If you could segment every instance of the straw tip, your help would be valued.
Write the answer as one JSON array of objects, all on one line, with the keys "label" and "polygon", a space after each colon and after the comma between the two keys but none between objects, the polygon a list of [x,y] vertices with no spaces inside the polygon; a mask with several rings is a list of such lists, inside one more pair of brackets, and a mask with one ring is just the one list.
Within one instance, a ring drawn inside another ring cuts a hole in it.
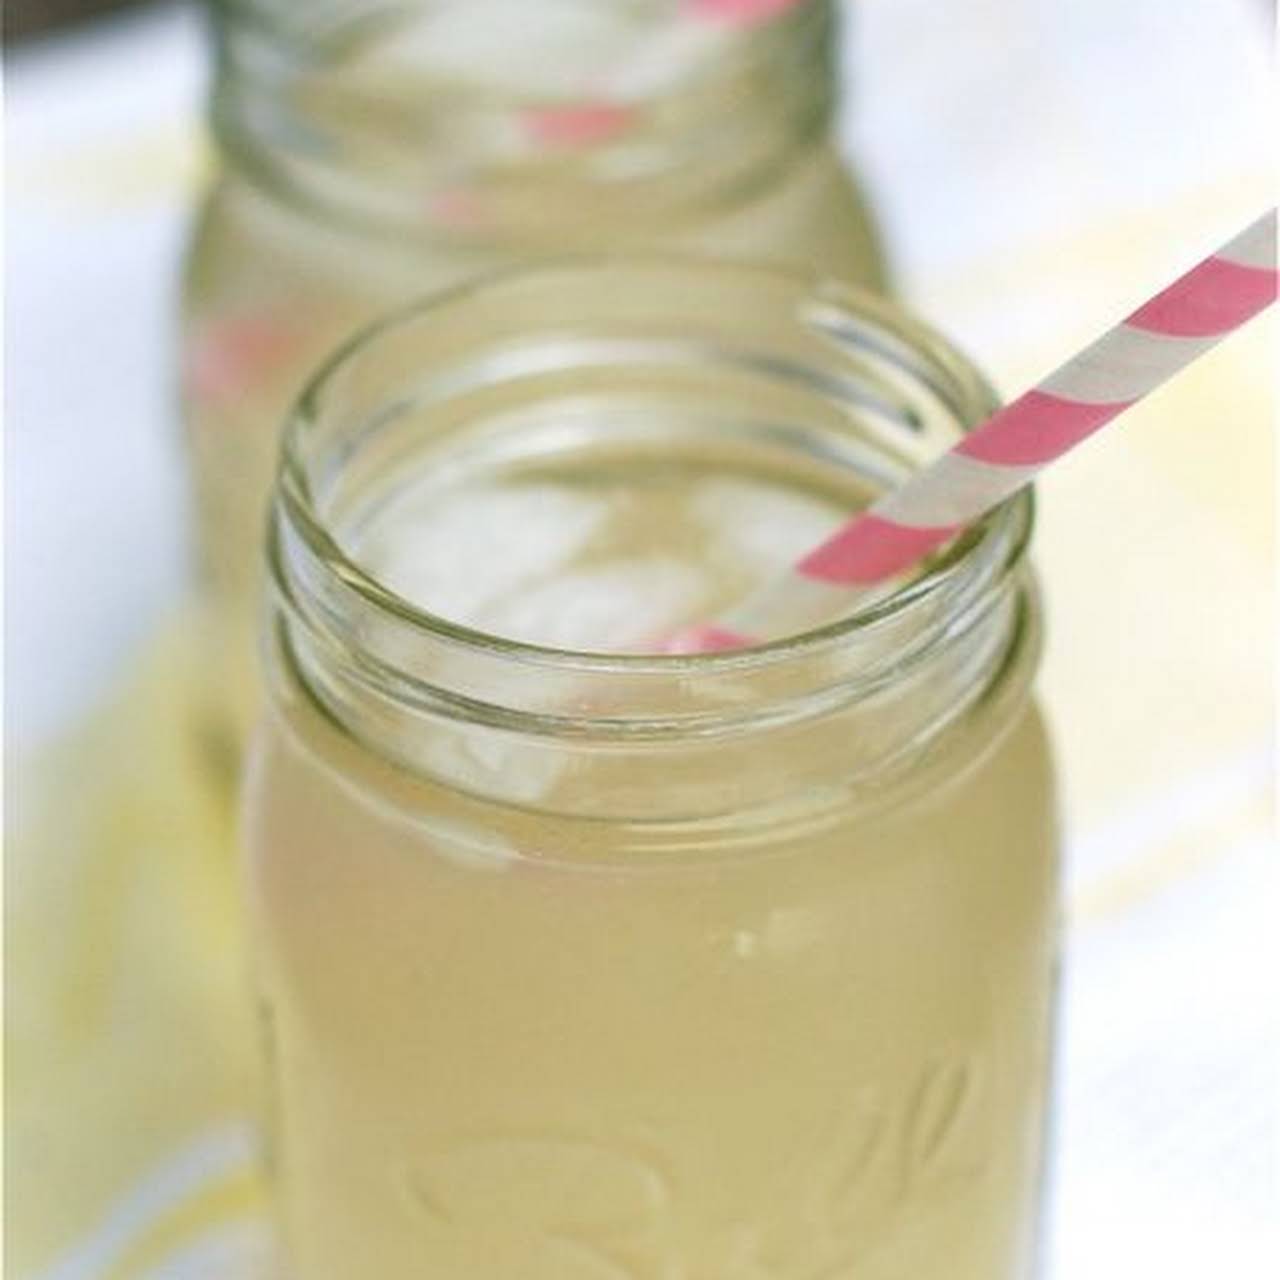
[{"label": "straw tip", "polygon": [[674,655],[721,652],[748,647],[751,642],[750,638],[727,628],[713,625],[696,625],[684,628],[666,638],[661,644],[661,652]]}]

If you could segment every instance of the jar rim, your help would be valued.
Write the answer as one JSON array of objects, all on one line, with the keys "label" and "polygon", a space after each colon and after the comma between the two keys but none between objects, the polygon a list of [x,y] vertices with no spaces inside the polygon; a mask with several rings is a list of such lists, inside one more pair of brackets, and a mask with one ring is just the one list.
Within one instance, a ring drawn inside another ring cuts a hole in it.
[{"label": "jar rim", "polygon": [[[577,208],[584,189],[609,195],[612,221],[635,219],[641,242],[645,220],[657,217],[677,225],[751,200],[827,131],[836,96],[833,34],[840,22],[831,0],[812,0],[727,29],[740,34],[711,70],[614,98],[596,85],[550,90],[427,72],[411,93],[343,83],[338,51],[346,50],[345,27],[374,28],[378,7],[342,0],[327,5],[292,7],[255,0],[214,0],[219,53],[210,113],[213,134],[237,172],[270,198],[311,208],[350,231],[454,243],[479,251],[546,251],[545,210],[531,221],[527,202],[558,212],[554,224]],[[292,87],[317,75],[326,98],[342,108],[321,118],[298,101]],[[768,132],[741,105],[762,97],[775,101]],[[661,29],[676,11],[654,3],[653,14],[626,12]],[[765,90],[753,81],[766,72],[771,77]],[[369,102],[381,104],[369,122]],[[571,123],[585,106],[585,122]]]},{"label": "jar rim", "polygon": [[565,674],[625,676],[742,673],[827,654],[927,606],[968,580],[972,594],[996,589],[1020,568],[1034,527],[1034,501],[1030,488],[1011,496],[951,541],[917,577],[833,620],[741,649],[704,653],[613,653],[552,646],[504,636],[437,614],[394,591],[340,544],[318,509],[301,458],[309,431],[317,424],[327,393],[338,374],[368,348],[422,321],[446,320],[450,309],[512,283],[548,281],[560,273],[639,272],[674,269],[701,278],[749,275],[806,288],[813,299],[911,344],[944,374],[959,375],[966,398],[960,429],[971,430],[999,406],[995,393],[956,346],[928,323],[857,286],[826,280],[814,273],[773,264],[748,264],[673,253],[565,255],[495,271],[407,304],[359,330],[331,353],[303,388],[286,420],[268,552],[277,588],[287,571],[282,563],[281,524],[287,528],[344,588],[386,621],[475,654]]}]

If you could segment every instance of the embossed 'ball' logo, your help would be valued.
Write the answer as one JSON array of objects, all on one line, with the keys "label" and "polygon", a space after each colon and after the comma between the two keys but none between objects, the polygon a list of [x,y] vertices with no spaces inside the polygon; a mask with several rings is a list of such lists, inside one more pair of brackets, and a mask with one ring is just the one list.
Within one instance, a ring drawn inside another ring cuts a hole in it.
[{"label": "embossed 'ball' logo", "polygon": [[411,1204],[441,1255],[441,1275],[453,1274],[443,1260],[456,1254],[456,1266],[479,1266],[480,1259],[497,1274],[527,1277],[534,1280],[636,1280],[646,1273],[671,1202],[670,1188],[664,1174],[643,1156],[586,1140],[521,1135],[476,1137],[451,1145],[407,1175],[405,1186]]},{"label": "embossed 'ball' logo", "polygon": [[[494,1274],[530,1280],[663,1280],[678,1273],[684,1280],[805,1280],[858,1274],[857,1267],[891,1244],[909,1214],[926,1213],[929,1199],[972,1184],[987,1157],[981,1072],[977,1057],[964,1053],[937,1059],[891,1086],[866,1084],[824,1111],[811,1113],[808,1137],[800,1133],[791,1151],[743,1178],[741,1207],[712,1221],[698,1221],[703,1196],[709,1135],[693,1136],[679,1127],[645,1127],[646,1141],[524,1132],[453,1139],[405,1172],[401,1182],[406,1204],[423,1235],[423,1255],[440,1275]],[[721,1170],[721,1180],[738,1177],[740,1170]]]}]

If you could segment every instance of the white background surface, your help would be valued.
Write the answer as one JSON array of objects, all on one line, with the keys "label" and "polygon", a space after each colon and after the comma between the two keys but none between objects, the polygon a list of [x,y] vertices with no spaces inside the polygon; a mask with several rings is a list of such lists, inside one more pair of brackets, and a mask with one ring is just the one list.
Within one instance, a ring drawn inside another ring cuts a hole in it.
[{"label": "white background surface", "polygon": [[[9,61],[7,114],[7,711],[11,746],[48,740],[98,691],[179,595],[185,577],[184,494],[172,390],[173,304],[198,150],[193,144],[204,76],[204,48],[193,12],[167,6],[20,52]],[[986,299],[971,284],[983,261],[1033,254],[1086,198],[1091,217],[1173,200],[1211,171],[1224,180],[1256,160],[1266,71],[1265,5],[1249,0],[864,0],[859,78],[849,124],[892,237],[903,279],[1006,385],[1066,332],[1080,337],[1134,296],[1131,282],[1084,282],[1071,294],[1029,288],[1015,314],[998,290]],[[1051,1259],[1053,1280],[1249,1280],[1277,1275],[1276,1142],[1274,880],[1267,842],[1253,839],[1190,880],[1072,936],[1066,992]],[[1186,797],[1186,806],[1213,806],[1218,789],[1238,785],[1235,772]],[[940,145],[933,125],[942,111],[963,150]],[[939,221],[936,192],[946,189],[946,221]],[[1080,850],[1070,873],[1078,878],[1089,852]]]}]

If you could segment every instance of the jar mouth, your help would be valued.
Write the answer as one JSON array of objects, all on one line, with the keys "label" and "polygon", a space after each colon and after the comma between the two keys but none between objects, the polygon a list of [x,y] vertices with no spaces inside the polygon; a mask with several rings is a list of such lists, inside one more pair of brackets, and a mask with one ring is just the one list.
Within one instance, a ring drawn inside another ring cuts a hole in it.
[{"label": "jar mouth", "polygon": [[[453,14],[474,22],[472,62],[498,59],[520,36],[480,20],[486,6],[465,0],[395,7],[360,0],[301,6],[258,0],[219,0],[219,70],[212,112],[214,132],[254,183],[285,199],[322,208],[340,222],[471,243],[555,243],[555,231],[579,213],[585,187],[615,230],[662,216],[674,219],[748,197],[823,130],[833,103],[834,10],[828,0],[809,0],[755,21],[709,27],[723,33],[714,57],[671,36],[676,5],[620,7],[605,66],[621,61],[619,74],[603,74],[581,50],[592,43],[562,38],[521,58],[522,74],[480,75],[466,65],[408,57],[382,68],[377,50],[415,43],[412,31],[402,42],[399,25],[421,18],[447,24]],[[586,0],[565,0],[566,28],[599,12]],[[653,68],[688,62],[687,72],[654,77]],[[550,77],[535,74],[542,63],[565,73]],[[773,104],[765,116],[751,107],[762,100]],[[614,89],[630,72],[637,83]]]},{"label": "jar mouth", "polygon": [[[522,664],[567,672],[633,674],[741,670],[813,655],[844,644],[933,600],[964,574],[979,573],[982,590],[996,586],[1022,565],[1034,528],[1034,500],[1029,490],[1012,496],[960,534],[934,558],[920,575],[828,622],[739,648],[701,652],[611,653],[525,641],[461,623],[412,602],[384,585],[336,542],[295,497],[293,485],[286,485],[283,501],[291,524],[348,588],[390,620],[407,624],[464,648],[511,659]],[[279,557],[279,541],[272,537],[272,560]]]},{"label": "jar mouth", "polygon": [[[485,663],[563,679],[567,688],[577,679],[677,686],[695,677],[705,689],[717,680],[820,668],[840,685],[843,698],[869,691],[916,658],[924,661],[972,616],[982,615],[1015,586],[1034,527],[1031,492],[1014,495],[952,540],[915,578],[833,620],[741,649],[704,653],[618,653],[543,644],[504,635],[444,616],[394,590],[345,546],[330,526],[316,481],[335,465],[316,461],[316,437],[331,426],[340,402],[347,432],[378,430],[378,413],[371,403],[351,413],[351,386],[340,386],[368,353],[416,333],[448,334],[458,313],[496,304],[510,291],[524,310],[540,290],[599,285],[598,297],[618,296],[652,278],[684,284],[678,301],[714,295],[721,286],[779,294],[802,303],[832,360],[832,395],[856,395],[854,379],[842,386],[834,368],[848,355],[894,364],[897,374],[946,404],[955,433],[973,428],[998,407],[993,392],[963,356],[935,330],[867,292],[780,266],[748,266],[677,255],[642,256],[574,256],[498,272],[413,303],[359,332],[331,355],[302,392],[286,426],[268,553],[274,584],[286,608],[352,640],[341,616],[350,608],[377,625]],[[458,694],[473,704],[485,701],[482,684]],[[860,665],[856,655],[873,647],[878,660]],[[404,387],[385,401],[384,408],[404,403]],[[696,332],[684,326],[678,340],[691,341]],[[808,688],[809,678],[797,676],[796,688]],[[392,673],[413,680],[411,670]],[[337,453],[347,457],[349,441]]]},{"label": "jar mouth", "polygon": [[[443,17],[452,13],[471,14],[486,3],[497,9],[492,0],[420,0],[410,4],[373,0],[326,0],[300,8],[290,0],[211,0],[219,24],[240,24],[282,45],[298,45],[310,52],[320,52],[333,38],[359,33],[419,10]],[[750,67],[795,54],[797,35],[807,40],[827,34],[834,14],[831,0],[792,0],[790,4],[762,5],[758,14],[751,15],[747,6],[742,17],[720,20],[720,31],[744,37],[738,50],[743,65]],[[714,24],[717,4],[685,4],[671,0],[630,0],[625,10],[636,35],[650,34],[678,20],[681,8],[694,12],[704,8]],[[555,86],[553,91],[513,93],[513,100],[533,103],[566,96],[563,77],[557,73],[549,82]],[[596,0],[559,0],[559,7],[567,11],[580,10],[591,13]],[[751,38],[761,34],[786,34],[791,40],[783,49]],[[812,52],[806,44],[799,52]]]}]

